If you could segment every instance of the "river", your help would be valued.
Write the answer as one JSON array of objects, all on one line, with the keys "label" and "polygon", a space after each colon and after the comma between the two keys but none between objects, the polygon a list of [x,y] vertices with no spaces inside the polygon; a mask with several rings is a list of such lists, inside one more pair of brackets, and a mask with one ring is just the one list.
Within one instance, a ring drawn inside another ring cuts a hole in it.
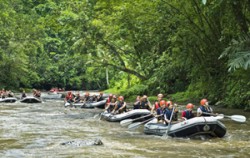
[{"label": "river", "polygon": [[[240,110],[214,109],[227,115],[240,114],[244,115],[248,118],[246,123],[238,123],[228,119],[221,120],[227,126],[227,132],[226,137],[200,140],[177,138],[170,138],[148,135],[143,134],[143,127],[130,132],[126,127],[121,127],[119,123],[107,122],[99,119],[98,114],[103,110],[97,109],[64,108],[62,100],[48,100],[43,103],[29,104],[17,102],[15,103],[0,103],[0,157],[30,158],[31,157],[52,157],[50,158],[61,157],[65,158],[72,157],[135,157],[139,158],[148,157],[198,157],[235,158],[250,157],[250,137],[249,114]],[[61,143],[74,140],[86,140],[100,138],[104,145],[98,146],[86,146],[82,147],[64,146]]]}]

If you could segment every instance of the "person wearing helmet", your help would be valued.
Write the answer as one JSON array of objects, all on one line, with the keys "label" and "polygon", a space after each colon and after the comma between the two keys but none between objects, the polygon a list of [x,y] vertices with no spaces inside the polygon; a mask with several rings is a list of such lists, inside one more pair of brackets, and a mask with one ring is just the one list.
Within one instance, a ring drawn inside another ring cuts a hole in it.
[{"label": "person wearing helmet", "polygon": [[194,113],[193,115],[192,111],[194,107],[195,106],[191,103],[188,103],[186,106],[186,111],[185,109],[182,113],[182,119],[185,120],[190,119],[194,117]]},{"label": "person wearing helmet", "polygon": [[150,102],[149,101],[147,96],[146,95],[143,95],[142,99],[141,97],[140,108],[141,109],[146,109],[151,110]]},{"label": "person wearing helmet", "polygon": [[142,97],[138,96],[137,95],[136,100],[133,104],[133,109],[140,109],[141,102],[141,98]]},{"label": "person wearing helmet", "polygon": [[160,101],[163,100],[163,94],[158,94],[157,96],[157,100],[154,104],[151,109],[151,113],[154,113],[160,106]]},{"label": "person wearing helmet", "polygon": [[174,106],[175,107],[174,111],[173,115],[174,114],[172,119],[175,121],[179,120],[178,119],[178,115],[179,111],[177,106],[179,106],[177,104],[173,104],[173,102],[169,100],[169,101],[166,102],[166,106],[169,110],[169,107],[171,110]]},{"label": "person wearing helmet", "polygon": [[117,100],[115,107],[113,111],[113,113],[120,113],[118,114],[125,112],[126,112],[126,102],[124,102],[124,97],[123,96],[119,96],[118,98],[118,102]]},{"label": "person wearing helmet", "polygon": [[197,116],[212,116],[208,114],[204,114],[206,113],[213,113],[213,109],[209,106],[208,101],[207,99],[202,99],[200,102],[200,106],[197,110]]},{"label": "person wearing helmet", "polygon": [[113,95],[111,100],[107,105],[105,108],[105,112],[106,111],[109,113],[113,111],[115,107],[117,100],[116,96],[114,95]]},{"label": "person wearing helmet", "polygon": [[[166,124],[169,124],[170,122],[171,116],[172,116],[172,121],[178,121],[178,109],[175,108],[174,113],[173,111],[174,105],[172,103],[169,102],[165,105],[167,106],[164,114],[164,120]],[[177,106],[176,103],[175,106]],[[173,117],[172,115],[173,114]]]},{"label": "person wearing helmet", "polygon": [[166,101],[165,100],[161,100],[160,103],[160,107],[156,109],[156,115],[155,116],[158,120],[158,122],[160,122],[164,123],[164,116],[166,105]]}]

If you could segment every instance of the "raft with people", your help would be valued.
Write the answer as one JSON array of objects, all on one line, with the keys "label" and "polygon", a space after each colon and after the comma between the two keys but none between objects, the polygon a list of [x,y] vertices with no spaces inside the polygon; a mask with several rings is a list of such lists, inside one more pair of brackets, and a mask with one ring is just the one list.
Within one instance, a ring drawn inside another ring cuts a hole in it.
[{"label": "raft with people", "polygon": [[169,136],[176,137],[193,137],[203,135],[201,136],[218,137],[223,137],[226,133],[226,128],[224,124],[217,119],[219,118],[213,117],[194,117],[194,118],[187,120],[171,125],[170,124],[170,129],[167,125],[160,123],[157,122],[159,121],[155,118],[144,125],[144,133],[147,134],[151,134],[155,135],[162,136],[166,134]]},{"label": "raft with people", "polygon": [[89,92],[86,92],[82,97],[78,91],[76,94],[74,94],[70,91],[68,91],[66,97],[65,95],[64,103],[64,107],[73,107],[78,108],[76,107],[85,108],[104,108],[104,107],[106,103],[107,99],[101,91],[99,94],[99,95],[94,94],[92,95],[91,96]]},{"label": "raft with people", "polygon": [[66,102],[64,105],[65,107],[72,106],[70,107],[74,107],[78,108],[76,107],[83,108],[103,108],[106,103],[106,99],[96,102],[80,102],[74,103],[73,101],[72,103]]},{"label": "raft with people", "polygon": [[127,112],[115,114],[113,113],[105,112],[101,113],[101,119],[104,120],[112,122],[117,122],[127,119],[133,119],[148,115],[150,114],[150,111],[146,109],[133,109],[135,110],[131,110]]},{"label": "raft with people", "polygon": [[13,103],[17,101],[17,98],[13,97],[8,97],[4,98],[0,98],[0,103],[4,103],[2,102],[7,103]]},{"label": "raft with people", "polygon": [[206,136],[206,138],[217,137],[221,138],[225,136],[227,130],[224,124],[220,120],[224,118],[229,118],[234,121],[244,123],[246,120],[245,116],[239,115],[235,115],[229,116],[222,114],[213,113],[213,109],[209,105],[207,99],[203,99],[200,101],[200,105],[197,109],[197,113],[194,114],[192,110],[193,110],[194,106],[192,103],[188,103],[185,110],[181,114],[181,118],[178,118],[178,112],[179,112],[177,104],[173,104],[171,101],[167,101],[163,100],[163,94],[158,95],[158,99],[151,108],[151,115],[155,116],[141,122],[134,122],[141,118],[133,119],[129,119],[121,121],[120,123],[123,127],[128,125],[128,129],[132,130],[144,125],[144,133],[147,134],[162,136],[181,137],[187,137],[191,138],[195,137]]},{"label": "raft with people", "polygon": [[41,99],[33,96],[29,96],[22,98],[20,101],[20,102],[25,103],[40,103],[43,101]]},{"label": "raft with people", "polygon": [[33,96],[27,96],[26,92],[25,91],[24,89],[21,95],[21,99],[20,102],[25,103],[41,103],[42,101],[40,97],[41,97],[41,91],[34,89],[33,90]]}]

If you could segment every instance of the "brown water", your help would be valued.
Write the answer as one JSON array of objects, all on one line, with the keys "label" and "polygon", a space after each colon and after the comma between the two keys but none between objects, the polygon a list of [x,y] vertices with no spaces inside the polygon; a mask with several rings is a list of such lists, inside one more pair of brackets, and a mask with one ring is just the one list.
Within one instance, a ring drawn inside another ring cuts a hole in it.
[{"label": "brown water", "polygon": [[[239,111],[228,110],[223,112],[222,109],[216,109],[228,115],[237,114],[242,114],[247,116],[247,123],[242,124],[229,120],[221,120],[227,126],[227,135],[223,138],[216,138],[204,140],[195,140],[175,138],[169,138],[145,135],[142,128],[132,131],[127,130],[125,127],[121,127],[119,123],[114,123],[103,121],[98,119],[98,114],[103,110],[99,109],[74,109],[64,108],[63,101],[52,100],[37,104],[15,103],[0,103],[0,157],[29,157],[93,157],[180,157],[217,157],[221,158],[250,157],[250,130],[248,117],[249,113],[243,113]],[[61,143],[73,140],[78,140],[93,139],[100,138],[104,144],[103,146],[94,146],[76,147],[59,145]]]}]

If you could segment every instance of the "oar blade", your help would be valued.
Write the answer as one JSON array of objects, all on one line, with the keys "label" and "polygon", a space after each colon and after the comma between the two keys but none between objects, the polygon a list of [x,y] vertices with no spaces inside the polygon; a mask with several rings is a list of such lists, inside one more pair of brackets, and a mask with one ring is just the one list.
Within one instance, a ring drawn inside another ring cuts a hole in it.
[{"label": "oar blade", "polygon": [[218,120],[220,120],[224,118],[224,115],[222,114],[220,114],[214,117],[215,118]]},{"label": "oar blade", "polygon": [[70,106],[70,103],[66,102],[64,105],[65,107]]},{"label": "oar blade", "polygon": [[128,127],[129,130],[133,130],[137,128],[142,124],[144,123],[140,122],[135,122],[137,123],[130,124]]},{"label": "oar blade", "polygon": [[230,116],[231,119],[237,122],[243,122],[241,123],[246,122],[246,117],[242,115],[234,115]]},{"label": "oar blade", "polygon": [[120,123],[121,126],[127,126],[133,122],[133,119],[125,119],[127,120],[122,120]]}]

